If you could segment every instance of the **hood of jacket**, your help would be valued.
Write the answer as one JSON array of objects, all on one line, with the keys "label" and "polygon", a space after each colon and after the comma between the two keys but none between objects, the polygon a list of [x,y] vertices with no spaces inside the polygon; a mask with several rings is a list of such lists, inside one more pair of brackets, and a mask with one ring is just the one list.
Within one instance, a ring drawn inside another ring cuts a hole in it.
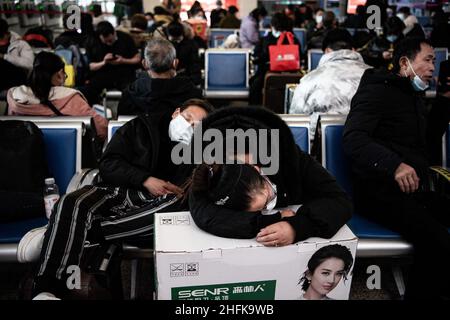
[{"label": "hood of jacket", "polygon": [[[244,131],[248,129],[278,129],[279,139],[273,146],[269,146],[269,150],[268,154],[271,161],[279,161],[278,166],[278,173],[269,177],[279,188],[279,192],[285,191],[289,194],[294,194],[298,184],[292,177],[298,177],[300,174],[300,168],[297,160],[300,150],[297,146],[291,131],[285,122],[276,114],[264,108],[258,107],[229,107],[214,112],[202,121],[202,131],[212,128],[219,129],[225,137],[225,129],[243,129]],[[271,142],[270,137],[266,141]],[[272,134],[270,130],[268,136]],[[260,152],[258,145],[258,153]]]},{"label": "hood of jacket", "polygon": [[[11,88],[8,94],[9,94],[13,101],[18,105],[24,106],[29,105],[35,105],[41,103],[39,99],[35,96],[31,88],[27,86],[24,85],[12,88]],[[61,86],[52,87],[49,94],[49,101],[60,100],[68,100],[76,94],[80,94],[80,92],[74,89]]]},{"label": "hood of jacket", "polygon": [[322,56],[319,63],[318,67],[319,67],[329,62],[337,62],[339,63],[344,60],[347,61],[353,61],[357,62],[364,63],[364,61],[362,57],[358,52],[351,50],[345,49],[341,49],[343,50],[338,50],[327,53]]}]

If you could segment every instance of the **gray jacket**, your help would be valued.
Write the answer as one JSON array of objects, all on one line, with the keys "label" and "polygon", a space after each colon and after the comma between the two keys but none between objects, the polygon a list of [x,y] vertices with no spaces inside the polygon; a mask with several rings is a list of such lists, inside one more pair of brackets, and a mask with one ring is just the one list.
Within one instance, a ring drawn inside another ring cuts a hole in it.
[{"label": "gray jacket", "polygon": [[33,68],[34,54],[29,44],[25,41],[21,40],[20,36],[16,32],[11,31],[10,45],[8,47],[7,52],[4,56],[4,59],[14,65],[28,70],[30,71]]}]

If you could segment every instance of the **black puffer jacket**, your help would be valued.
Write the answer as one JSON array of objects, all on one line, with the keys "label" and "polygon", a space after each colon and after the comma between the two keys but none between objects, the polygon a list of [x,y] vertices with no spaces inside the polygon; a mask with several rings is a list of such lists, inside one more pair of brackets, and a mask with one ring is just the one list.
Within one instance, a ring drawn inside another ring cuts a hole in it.
[{"label": "black puffer jacket", "polygon": [[352,100],[351,109],[346,121],[343,137],[344,152],[349,156],[353,164],[353,170],[356,180],[365,180],[364,184],[369,184],[366,180],[380,181],[383,185],[387,182],[394,183],[394,173],[398,166],[403,162],[413,167],[419,176],[421,181],[426,181],[428,162],[426,155],[426,109],[421,98],[421,94],[414,92],[410,80],[387,72],[367,69],[362,77],[358,90]]},{"label": "black puffer jacket", "polygon": [[107,147],[103,155],[99,166],[102,182],[114,186],[120,186],[140,190],[144,190],[142,184],[148,177],[152,176],[161,179],[168,180],[180,186],[190,175],[193,168],[186,166],[181,166],[177,167],[170,162],[170,153],[174,143],[171,142],[168,136],[168,127],[174,109],[169,108],[163,112],[142,115],[128,122],[117,130]]},{"label": "black puffer jacket", "polygon": [[146,73],[145,73],[133,83],[123,92],[118,108],[119,115],[134,115],[151,112],[159,111],[166,106],[177,107],[185,101],[192,98],[203,98],[201,90],[194,86],[194,85],[188,77],[179,76],[169,79],[153,79]]},{"label": "black puffer jacket", "polygon": [[[250,108],[228,108],[220,110],[212,114],[203,121],[202,129],[215,128],[220,130],[241,128],[245,130],[249,128],[262,129],[279,129],[279,170],[277,174],[269,177],[271,181],[277,185],[277,207],[283,207],[289,205],[302,204],[295,217],[282,218],[291,224],[296,232],[296,241],[300,241],[313,236],[328,238],[332,237],[349,219],[352,213],[352,205],[347,195],[337,184],[334,178],[318,163],[298,148],[290,130],[280,117],[266,109],[248,107]],[[191,213],[196,224],[202,229],[218,236],[236,238],[254,238],[262,226],[282,220],[280,215],[263,216],[259,213],[238,212],[213,204],[202,194],[191,192],[189,201]],[[264,220],[269,217],[269,221]]]}]

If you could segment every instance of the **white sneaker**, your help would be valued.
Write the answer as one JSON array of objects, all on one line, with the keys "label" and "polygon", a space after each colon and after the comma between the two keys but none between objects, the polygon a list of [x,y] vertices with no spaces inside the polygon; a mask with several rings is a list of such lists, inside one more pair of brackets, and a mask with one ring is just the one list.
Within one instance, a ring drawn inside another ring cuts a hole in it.
[{"label": "white sneaker", "polygon": [[19,243],[17,253],[17,258],[20,263],[34,262],[39,259],[43,244],[44,236],[45,232],[47,228],[47,225],[42,227],[34,229],[25,234]]},{"label": "white sneaker", "polygon": [[47,292],[41,292],[32,299],[33,300],[61,300],[51,293]]}]

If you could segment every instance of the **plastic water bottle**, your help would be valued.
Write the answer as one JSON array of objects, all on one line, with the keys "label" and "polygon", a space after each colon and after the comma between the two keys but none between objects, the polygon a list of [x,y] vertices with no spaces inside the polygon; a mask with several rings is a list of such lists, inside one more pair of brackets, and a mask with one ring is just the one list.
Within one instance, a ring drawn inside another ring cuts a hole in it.
[{"label": "plastic water bottle", "polygon": [[56,185],[55,180],[54,178],[46,178],[45,180],[44,199],[46,214],[47,218],[50,219],[54,205],[59,199],[60,198],[58,186]]}]

